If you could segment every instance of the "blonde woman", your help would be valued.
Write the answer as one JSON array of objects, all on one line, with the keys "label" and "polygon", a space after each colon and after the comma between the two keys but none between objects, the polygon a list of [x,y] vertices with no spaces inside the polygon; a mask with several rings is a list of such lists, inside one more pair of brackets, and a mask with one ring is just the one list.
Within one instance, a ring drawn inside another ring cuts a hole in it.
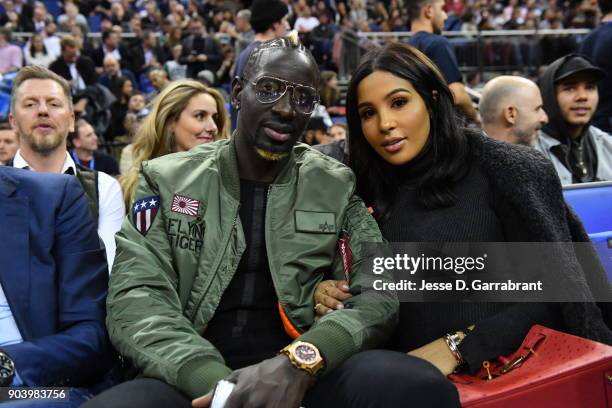
[{"label": "blonde woman", "polygon": [[229,122],[223,98],[219,92],[193,80],[181,80],[170,83],[153,101],[151,110],[137,131],[133,145],[133,164],[129,172],[120,179],[127,207],[130,208],[139,174],[141,163],[174,152],[186,151],[198,145],[229,137]]}]

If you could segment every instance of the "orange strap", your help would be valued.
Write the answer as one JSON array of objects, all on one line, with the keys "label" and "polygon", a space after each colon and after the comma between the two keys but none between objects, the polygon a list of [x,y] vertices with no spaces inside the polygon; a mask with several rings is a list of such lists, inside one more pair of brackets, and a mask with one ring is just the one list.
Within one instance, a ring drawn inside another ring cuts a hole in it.
[{"label": "orange strap", "polygon": [[278,307],[280,315],[283,325],[285,331],[290,337],[294,339],[298,338],[301,334],[293,325],[287,316],[280,302],[278,302]]}]

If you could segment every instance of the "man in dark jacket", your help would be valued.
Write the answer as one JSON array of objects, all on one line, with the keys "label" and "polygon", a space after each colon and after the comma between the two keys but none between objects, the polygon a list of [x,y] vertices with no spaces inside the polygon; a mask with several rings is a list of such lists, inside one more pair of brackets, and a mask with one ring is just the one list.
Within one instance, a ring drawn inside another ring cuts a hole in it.
[{"label": "man in dark jacket", "polygon": [[612,136],[590,124],[597,107],[599,99],[597,84],[606,74],[585,58],[574,54],[570,54],[555,61],[546,69],[539,80],[545,110],[550,122],[543,127],[536,148],[551,160],[563,184],[581,183],[602,180],[612,180]]},{"label": "man in dark jacket", "polygon": [[140,40],[129,49],[130,54],[131,68],[135,75],[138,77],[153,68],[160,68],[166,61],[167,57],[163,49],[159,46],[155,32],[147,29],[144,29]]},{"label": "man in dark jacket", "polygon": [[196,79],[199,72],[203,70],[209,70],[213,72],[217,71],[222,61],[223,57],[219,44],[211,37],[207,35],[204,21],[201,17],[196,17],[191,20],[190,25],[190,29],[191,35],[184,39],[182,44],[183,48],[179,63],[187,65],[187,77]]},{"label": "man in dark jacket", "polygon": [[95,84],[97,80],[94,63],[89,57],[83,55],[79,55],[78,45],[75,39],[71,36],[66,36],[60,41],[61,53],[60,57],[49,66],[49,69],[65,79],[70,83],[73,94],[83,90],[88,86]]}]

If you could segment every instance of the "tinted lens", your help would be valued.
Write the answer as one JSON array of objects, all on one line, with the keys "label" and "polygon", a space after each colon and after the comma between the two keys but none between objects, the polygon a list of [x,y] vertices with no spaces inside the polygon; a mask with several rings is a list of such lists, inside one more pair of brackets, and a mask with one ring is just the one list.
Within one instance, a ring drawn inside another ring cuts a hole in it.
[{"label": "tinted lens", "polygon": [[257,94],[257,98],[263,103],[270,103],[275,101],[279,99],[284,94],[286,87],[284,83],[276,79],[268,77],[262,77],[256,82],[255,89]]},{"label": "tinted lens", "polygon": [[297,109],[304,113],[308,113],[312,112],[316,103],[316,94],[314,89],[309,88],[300,86],[296,86],[293,91],[293,99]]}]

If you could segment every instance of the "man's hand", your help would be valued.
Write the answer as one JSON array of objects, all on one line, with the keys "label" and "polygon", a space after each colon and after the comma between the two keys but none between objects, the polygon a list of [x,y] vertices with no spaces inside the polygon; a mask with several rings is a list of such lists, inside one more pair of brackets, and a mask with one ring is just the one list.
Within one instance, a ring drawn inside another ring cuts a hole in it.
[{"label": "man's hand", "polygon": [[208,58],[206,54],[199,54],[197,57],[197,61],[201,62],[205,62],[209,59]]},{"label": "man's hand", "polygon": [[342,280],[338,281],[334,280],[321,281],[317,287],[314,296],[316,317],[319,318],[330,312],[344,308],[343,301],[348,299],[353,296],[349,292],[349,287],[346,281]]},{"label": "man's hand", "polygon": [[[298,408],[300,405],[307,390],[313,381],[313,377],[307,373],[292,366],[286,355],[280,355],[254,365],[235,371],[226,379],[236,384],[225,404],[224,408],[241,408],[254,407],[277,408]],[[192,407],[207,408],[212,401],[212,393],[192,401]]]},{"label": "man's hand", "polygon": [[457,366],[457,361],[451,352],[443,338],[439,338],[433,342],[411,351],[407,354],[421,358],[429,362],[435,366],[446,376],[447,376],[453,372]]}]

